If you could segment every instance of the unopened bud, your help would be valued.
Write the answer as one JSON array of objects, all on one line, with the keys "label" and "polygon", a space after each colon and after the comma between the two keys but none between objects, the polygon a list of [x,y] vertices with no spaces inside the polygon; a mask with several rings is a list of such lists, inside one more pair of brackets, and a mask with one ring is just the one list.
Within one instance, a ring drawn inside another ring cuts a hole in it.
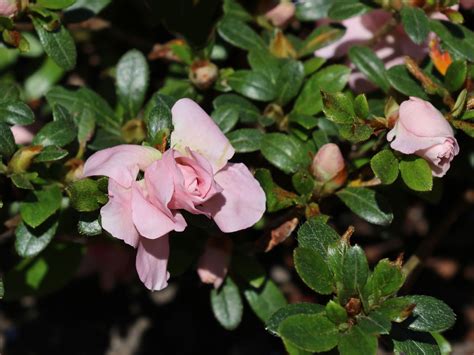
[{"label": "unopened bud", "polygon": [[66,177],[65,175],[65,180],[67,183],[71,183],[80,179],[83,177],[83,173],[84,161],[81,159],[73,158],[69,160],[64,164],[64,165],[67,170]]},{"label": "unopened bud", "polygon": [[132,119],[127,122],[122,128],[122,136],[126,143],[140,143],[146,139],[146,129],[144,121],[140,119]]},{"label": "unopened bud", "polygon": [[220,287],[224,280],[227,274],[230,261],[233,244],[231,239],[227,236],[220,236],[218,237],[210,237],[206,244],[204,252],[199,259],[197,272],[202,282],[208,284],[213,284],[216,289]]},{"label": "unopened bud", "polygon": [[269,11],[265,13],[265,17],[276,27],[284,27],[291,21],[295,14],[295,5],[290,2],[282,2],[274,7]]},{"label": "unopened bud", "polygon": [[207,89],[212,86],[217,79],[218,75],[218,67],[214,64],[206,60],[201,60],[199,61],[195,61],[191,66],[189,74],[189,78],[194,85],[198,88],[203,90]]},{"label": "unopened bud", "polygon": [[316,180],[322,185],[322,189],[326,192],[333,191],[343,185],[347,178],[347,172],[343,156],[338,146],[332,143],[329,143],[324,145],[319,149],[312,162],[311,171]]},{"label": "unopened bud", "polygon": [[31,146],[20,148],[13,156],[8,165],[9,170],[14,173],[21,173],[26,172],[36,156],[43,150],[43,146],[39,145],[35,146]]}]

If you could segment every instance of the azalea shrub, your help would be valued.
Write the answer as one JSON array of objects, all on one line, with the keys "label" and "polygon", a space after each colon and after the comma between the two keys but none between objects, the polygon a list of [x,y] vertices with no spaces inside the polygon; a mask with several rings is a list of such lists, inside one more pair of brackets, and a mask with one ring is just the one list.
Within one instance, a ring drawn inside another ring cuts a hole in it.
[{"label": "azalea shrub", "polygon": [[[133,297],[161,297],[171,288],[188,282],[187,292],[206,292],[205,306],[225,332],[235,332],[258,319],[258,329],[277,344],[273,353],[306,354],[324,352],[367,355],[385,351],[400,354],[447,354],[452,352],[453,327],[459,329],[457,296],[444,297],[436,281],[418,284],[422,268],[433,267],[433,256],[453,238],[450,254],[457,264],[470,264],[470,283],[474,280],[467,250],[473,243],[453,236],[472,234],[468,214],[474,199],[472,190],[474,119],[474,0],[338,0],[260,1],[214,0],[138,1],[132,4],[118,0],[0,0],[0,188],[2,307],[7,309],[30,300],[48,300],[92,275],[103,292],[113,299],[117,288]],[[151,321],[161,323],[168,320],[155,317]]]}]

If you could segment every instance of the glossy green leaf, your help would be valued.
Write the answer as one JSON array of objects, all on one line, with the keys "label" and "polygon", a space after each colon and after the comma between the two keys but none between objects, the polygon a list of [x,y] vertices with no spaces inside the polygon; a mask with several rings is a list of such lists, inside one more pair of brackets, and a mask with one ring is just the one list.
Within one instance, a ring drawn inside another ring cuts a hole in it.
[{"label": "glossy green leaf", "polygon": [[430,30],[432,31],[441,38],[443,44],[447,50],[457,56],[470,61],[474,61],[474,33],[464,26],[455,24],[447,21],[430,20]]},{"label": "glossy green leaf", "polygon": [[342,93],[337,93],[333,94],[324,92],[323,94],[324,112],[327,118],[335,123],[342,124],[352,124],[355,118],[355,113],[352,101],[346,94]]},{"label": "glossy green leaf", "polygon": [[413,311],[412,317],[407,320],[408,324],[408,328],[417,331],[440,332],[444,331],[452,327],[456,321],[456,317],[451,308],[442,301],[430,296],[415,295],[413,296],[408,296],[404,297],[414,304],[416,305]]},{"label": "glossy green leaf", "polygon": [[426,39],[430,30],[428,17],[425,13],[421,8],[408,6],[404,6],[400,11],[402,23],[405,31],[413,42],[417,44],[422,44]]},{"label": "glossy green leaf", "polygon": [[369,270],[368,262],[363,249],[356,245],[348,249],[343,260],[343,271],[342,278],[344,293],[349,297],[354,296],[358,296],[361,292],[367,281]]},{"label": "glossy green leaf", "polygon": [[395,156],[391,150],[386,149],[379,152],[371,159],[370,164],[373,171],[376,177],[378,177],[383,184],[392,184],[397,179],[399,172],[399,165],[398,160]]},{"label": "glossy green leaf", "polygon": [[56,233],[58,226],[58,221],[54,220],[44,224],[36,228],[32,228],[21,222],[15,230],[15,249],[21,257],[31,257],[36,255],[46,248]]},{"label": "glossy green leaf", "polygon": [[299,246],[304,248],[313,250],[319,253],[320,257],[326,258],[328,247],[333,243],[339,240],[340,238],[336,231],[326,224],[322,219],[316,218],[310,219],[301,226],[298,231],[298,242]]},{"label": "glossy green leaf", "polygon": [[30,107],[24,103],[20,101],[8,101],[0,103],[0,122],[5,122],[14,125],[28,125],[34,123],[34,114]]},{"label": "glossy green leaf", "polygon": [[238,112],[239,116],[239,120],[243,123],[256,123],[260,116],[260,112],[257,106],[255,106],[252,102],[245,98],[235,94],[224,94],[215,98],[213,102],[213,107],[216,109],[223,106],[227,107],[231,107]]},{"label": "glossy green leaf", "polygon": [[468,72],[467,65],[465,61],[454,61],[448,68],[446,74],[444,78],[444,83],[447,89],[452,92],[456,91],[461,89],[467,77]]},{"label": "glossy green leaf", "polygon": [[15,153],[16,149],[16,147],[14,137],[9,125],[8,125],[4,123],[0,122],[0,155],[4,157],[9,157]]},{"label": "glossy green leaf", "polygon": [[45,147],[44,147],[42,151],[34,158],[34,162],[36,163],[49,162],[56,161],[65,158],[69,153],[67,150],[63,149],[56,145],[50,145]]},{"label": "glossy green leaf", "polygon": [[237,328],[241,321],[243,312],[243,306],[238,287],[235,284],[230,277],[227,277],[221,288],[217,290],[213,289],[210,294],[213,313],[218,321],[225,329],[230,330]]},{"label": "glossy green leaf", "polygon": [[237,111],[231,106],[221,106],[214,110],[211,116],[223,133],[227,133],[233,129],[237,123],[239,119],[239,115]]},{"label": "glossy green leaf", "polygon": [[60,188],[56,185],[45,187],[41,190],[33,191],[20,205],[20,212],[23,222],[32,227],[35,228],[42,224],[60,208],[62,199],[62,194]]},{"label": "glossy green leaf", "polygon": [[295,4],[296,10],[296,16],[299,20],[304,21],[312,21],[324,18],[326,18],[328,14],[328,10],[329,10],[334,0],[306,0],[304,1],[299,1]]},{"label": "glossy green leaf", "polygon": [[291,136],[280,133],[271,133],[265,135],[262,140],[261,151],[264,157],[275,166],[286,173],[294,173],[300,168],[304,168],[310,163],[306,148],[302,142]]},{"label": "glossy green leaf", "polygon": [[252,152],[260,150],[262,140],[264,136],[264,133],[258,129],[246,128],[235,130],[227,134],[227,137],[231,143],[236,152],[241,153],[245,153]]},{"label": "glossy green leaf", "polygon": [[279,335],[278,329],[282,321],[286,319],[291,316],[299,314],[318,314],[324,312],[324,308],[322,305],[311,303],[296,303],[294,304],[290,304],[280,309],[274,313],[270,318],[266,324],[266,330],[275,335]]},{"label": "glossy green leaf", "polygon": [[399,165],[401,176],[406,185],[411,189],[415,191],[431,191],[433,187],[433,181],[432,172],[430,167],[427,161],[419,157],[411,156],[406,156],[400,161]]},{"label": "glossy green leaf", "polygon": [[378,346],[377,336],[369,334],[364,331],[357,325],[351,328],[348,332],[341,336],[338,346],[339,353],[342,355],[375,355],[377,351],[377,344]]},{"label": "glossy green leaf", "polygon": [[265,48],[266,46],[263,40],[253,29],[243,22],[235,19],[227,17],[220,21],[217,28],[219,35],[223,38],[228,42],[241,49],[250,50],[254,48]]},{"label": "glossy green leaf", "polygon": [[330,300],[325,307],[325,313],[328,319],[330,320],[337,325],[346,322],[348,319],[348,315],[344,307],[343,307],[338,303],[332,300]]},{"label": "glossy green leaf", "polygon": [[371,311],[369,315],[362,315],[357,317],[357,323],[360,328],[366,333],[375,335],[382,334],[389,334],[391,327],[391,320],[383,314],[377,311]]},{"label": "glossy green leaf", "polygon": [[333,278],[324,258],[320,254],[313,250],[299,247],[294,250],[294,261],[297,272],[306,285],[315,291],[321,294],[331,294],[333,291]]},{"label": "glossy green leaf", "polygon": [[102,234],[102,228],[99,222],[97,213],[80,213],[78,223],[77,225],[78,231],[81,235],[90,236],[96,236]]},{"label": "glossy green leaf", "polygon": [[421,98],[425,100],[429,100],[428,96],[420,85],[410,74],[404,65],[398,65],[394,66],[387,71],[387,76],[388,80],[393,87],[398,91],[407,96],[415,96]]},{"label": "glossy green leaf", "polygon": [[259,289],[249,288],[244,291],[244,295],[251,308],[254,312],[263,322],[267,322],[274,313],[278,310],[283,307],[287,304],[286,300],[284,296],[280,290],[273,281],[267,280],[263,286],[263,287]]},{"label": "glossy green leaf", "polygon": [[270,101],[275,99],[277,94],[276,87],[270,80],[268,77],[261,73],[247,70],[240,70],[233,73],[228,79],[228,84],[232,89],[246,97],[259,101]]},{"label": "glossy green leaf", "polygon": [[303,83],[304,75],[304,68],[302,63],[298,61],[289,60],[282,66],[279,74],[276,80],[276,101],[283,106],[293,99],[298,93]]},{"label": "glossy green leaf", "polygon": [[390,335],[394,345],[394,350],[398,352],[398,353],[414,355],[440,355],[440,349],[432,335],[428,333],[411,331],[407,329],[402,328],[398,326],[394,326]]},{"label": "glossy green leaf", "polygon": [[349,49],[349,58],[366,77],[373,83],[379,87],[386,92],[390,89],[390,84],[386,76],[386,72],[384,64],[381,59],[378,58],[374,52],[374,51],[367,47],[355,46]]},{"label": "glossy green leaf", "polygon": [[356,16],[358,16],[370,11],[371,8],[367,6],[364,2],[357,0],[333,0],[331,8],[329,10],[328,15],[331,19],[336,20],[342,20]]}]

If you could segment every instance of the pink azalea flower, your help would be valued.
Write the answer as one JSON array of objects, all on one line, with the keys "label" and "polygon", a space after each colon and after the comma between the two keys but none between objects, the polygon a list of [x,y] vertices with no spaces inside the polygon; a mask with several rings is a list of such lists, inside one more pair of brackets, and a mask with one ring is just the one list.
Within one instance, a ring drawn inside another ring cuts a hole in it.
[{"label": "pink azalea flower", "polygon": [[7,17],[13,16],[17,11],[17,1],[15,0],[0,0],[0,16]]},{"label": "pink azalea flower", "polygon": [[265,13],[265,17],[276,27],[285,27],[291,20],[295,14],[295,5],[290,2],[281,2],[270,10]]},{"label": "pink azalea flower", "polygon": [[[265,209],[265,195],[259,184],[244,164],[227,163],[235,152],[229,141],[210,117],[194,102],[188,99],[181,99],[172,108],[172,116],[174,130],[171,136],[171,148],[162,155],[158,150],[150,147],[131,145],[122,145],[97,152],[86,161],[84,168],[84,177],[101,175],[109,177],[109,201],[101,210],[102,227],[113,236],[137,248],[136,267],[140,278],[148,289],[159,290],[167,286],[168,277],[167,264],[169,254],[168,233],[172,231],[183,231],[186,227],[186,222],[178,210],[183,209],[194,214],[202,214],[212,218],[223,232],[230,233],[250,227],[260,219]],[[144,171],[144,179],[137,181],[137,177],[140,171]]]},{"label": "pink azalea flower", "polygon": [[399,117],[393,129],[388,133],[387,138],[391,143],[393,149],[405,154],[414,154],[423,158],[428,161],[432,169],[433,176],[440,177],[444,176],[450,167],[451,160],[459,153],[459,147],[452,128],[440,112],[430,103],[416,97],[410,97],[410,99],[401,103],[399,111]]},{"label": "pink azalea flower", "polygon": [[221,286],[227,274],[229,265],[230,263],[232,247],[232,240],[225,236],[220,236],[218,237],[212,237],[208,239],[203,253],[198,262],[197,272],[202,282],[208,284],[212,284],[216,289]]},{"label": "pink azalea flower", "polygon": [[15,143],[19,145],[24,145],[29,144],[33,141],[34,135],[31,128],[19,125],[15,125],[10,128],[14,137]]}]

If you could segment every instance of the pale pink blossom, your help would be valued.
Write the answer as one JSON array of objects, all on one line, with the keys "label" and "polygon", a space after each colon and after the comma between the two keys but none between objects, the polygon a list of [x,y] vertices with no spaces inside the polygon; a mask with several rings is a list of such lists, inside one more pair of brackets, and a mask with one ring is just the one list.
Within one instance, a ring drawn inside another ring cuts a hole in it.
[{"label": "pale pink blossom", "polygon": [[344,159],[338,146],[333,143],[327,143],[320,148],[313,159],[311,167],[311,173],[322,188],[322,192],[332,191],[342,186],[345,182],[347,178],[347,172]]},{"label": "pale pink blossom", "polygon": [[0,16],[7,17],[13,16],[17,11],[17,0],[0,0]]},{"label": "pale pink blossom", "polygon": [[[229,141],[210,117],[194,102],[188,99],[181,99],[172,107],[172,118],[174,130],[171,136],[171,148],[163,154],[151,147],[131,145],[122,145],[97,152],[86,161],[84,168],[84,177],[101,175],[109,177],[109,201],[101,210],[102,227],[113,236],[137,248],[136,267],[141,280],[150,290],[158,290],[166,287],[168,278],[167,263],[169,254],[168,233],[172,231],[182,232],[186,227],[186,222],[179,210],[183,209],[194,214],[202,214],[213,219],[223,232],[229,233],[250,227],[260,219],[265,209],[265,196],[263,190],[245,165],[227,162],[235,153]],[[136,181],[140,171],[143,171],[143,179]]]},{"label": "pale pink blossom", "polygon": [[285,27],[291,20],[295,14],[295,5],[290,2],[281,2],[270,10],[265,13],[265,17],[276,27]]},{"label": "pale pink blossom", "polygon": [[232,245],[232,241],[229,237],[223,236],[213,237],[208,239],[203,253],[198,262],[197,272],[202,282],[208,284],[212,284],[216,289],[221,286],[227,274],[231,258]]},{"label": "pale pink blossom", "polygon": [[24,145],[29,144],[33,141],[34,135],[31,128],[19,125],[15,125],[10,128],[14,137],[15,143],[19,145]]},{"label": "pale pink blossom", "polygon": [[444,176],[450,167],[450,163],[459,152],[459,147],[452,128],[440,112],[430,103],[416,97],[410,97],[410,99],[401,103],[399,111],[399,117],[393,129],[388,133],[387,138],[390,142],[393,149],[405,154],[415,154],[427,160],[432,169],[433,176],[441,177]]}]

